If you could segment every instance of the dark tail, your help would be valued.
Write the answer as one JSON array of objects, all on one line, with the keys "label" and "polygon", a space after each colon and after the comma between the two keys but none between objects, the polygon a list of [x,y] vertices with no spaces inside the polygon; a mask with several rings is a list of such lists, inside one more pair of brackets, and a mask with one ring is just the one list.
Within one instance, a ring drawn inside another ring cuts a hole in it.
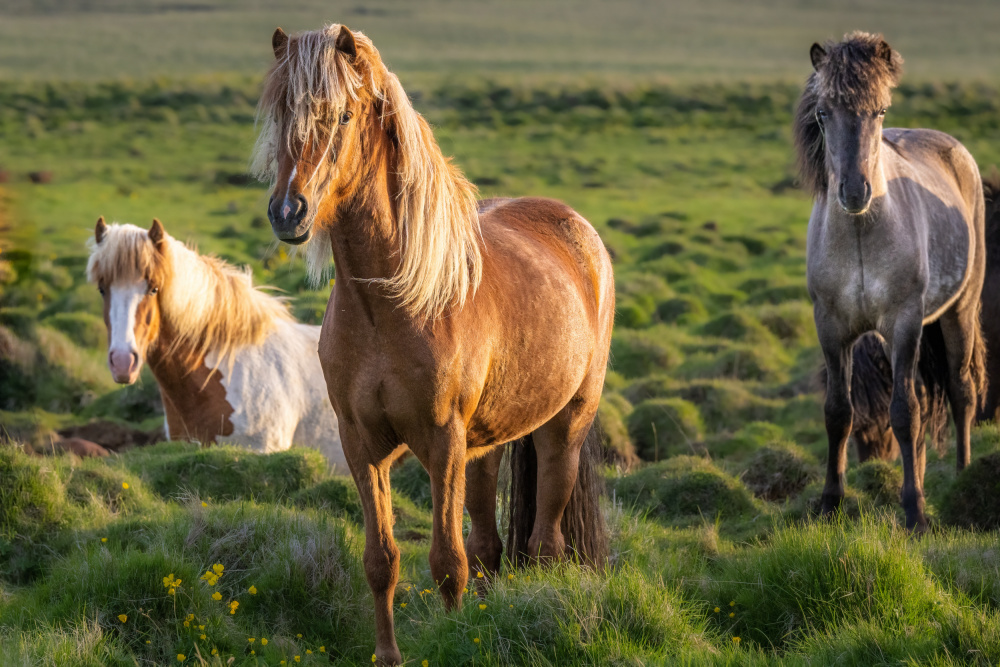
[{"label": "dark tail", "polygon": [[[577,480],[562,519],[561,530],[567,543],[567,555],[589,565],[601,566],[608,559],[608,537],[599,502],[604,483],[598,468],[603,459],[599,424],[596,419],[581,448]],[[506,555],[517,567],[529,563],[528,543],[534,525],[537,481],[537,460],[533,437],[529,435],[508,445],[510,480],[509,492],[504,510],[508,525]]]},{"label": "dark tail", "polygon": [[[852,434],[861,462],[871,459],[894,460],[898,455],[898,446],[891,432],[889,411],[893,387],[891,363],[879,338],[870,333],[860,337],[854,348],[852,359],[851,397],[854,410]],[[935,449],[942,453],[947,450],[949,443],[947,429],[949,418],[947,395],[949,376],[943,336],[939,323],[932,323],[924,327],[919,354],[916,390],[921,409],[921,437],[926,433]],[[973,356],[974,376],[983,375],[982,345],[977,345],[978,354]],[[817,381],[825,394],[827,373],[825,366],[820,369]]]},{"label": "dark tail", "polygon": [[[982,294],[980,320],[983,345],[977,345],[977,349],[986,348],[983,352],[984,377],[1000,378],[1000,301],[995,297],[1000,286],[1000,173],[995,166],[983,178],[983,185],[985,206],[986,272]],[[993,386],[980,386],[980,395],[985,398],[977,416],[978,421],[994,419],[1000,409],[1000,388],[994,382]]]}]

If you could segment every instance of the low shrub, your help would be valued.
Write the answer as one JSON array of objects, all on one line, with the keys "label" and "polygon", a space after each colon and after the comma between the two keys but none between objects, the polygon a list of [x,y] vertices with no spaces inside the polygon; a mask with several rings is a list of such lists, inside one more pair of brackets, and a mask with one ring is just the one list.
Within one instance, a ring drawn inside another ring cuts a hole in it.
[{"label": "low shrub", "polygon": [[692,403],[680,398],[656,398],[646,400],[637,405],[627,419],[628,430],[639,456],[647,461],[658,460],[675,453],[683,453],[692,451],[693,444],[702,440],[704,436],[704,428],[698,408]]},{"label": "low shrub", "polygon": [[951,525],[982,530],[995,530],[1000,528],[1000,451],[974,459],[958,476],[942,500],[940,510],[941,520]]},{"label": "low shrub", "polygon": [[747,468],[741,476],[742,481],[755,496],[770,501],[781,501],[795,497],[802,492],[809,483],[819,477],[815,460],[798,446],[790,443],[776,443],[761,448],[750,460]]},{"label": "low shrub", "polygon": [[609,481],[614,493],[627,507],[632,506],[657,518],[669,520],[712,518],[720,516],[724,519],[744,517],[757,513],[758,509],[751,494],[740,481],[722,471],[707,459],[691,456],[677,456],[659,463],[645,466],[633,474]]}]

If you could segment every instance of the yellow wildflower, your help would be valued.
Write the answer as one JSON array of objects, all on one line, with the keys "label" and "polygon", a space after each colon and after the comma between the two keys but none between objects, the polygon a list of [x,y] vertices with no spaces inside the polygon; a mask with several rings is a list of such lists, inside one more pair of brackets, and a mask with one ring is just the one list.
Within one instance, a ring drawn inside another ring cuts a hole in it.
[{"label": "yellow wildflower", "polygon": [[236,611],[239,606],[239,602],[234,600],[229,603],[230,612],[229,612],[232,616]]},{"label": "yellow wildflower", "polygon": [[125,490],[129,489],[129,484],[126,482],[122,482],[122,488]]},{"label": "yellow wildflower", "polygon": [[249,643],[253,644],[255,642],[255,638],[253,637],[249,637],[251,638],[248,638]]},{"label": "yellow wildflower", "polygon": [[207,507],[207,502],[203,501],[201,503],[202,507]]},{"label": "yellow wildflower", "polygon": [[205,634],[201,634],[200,637],[201,640],[205,640],[207,637],[207,635]]},{"label": "yellow wildflower", "polygon": [[479,606],[480,611],[481,610],[485,610],[487,607],[487,605],[483,603],[482,602]]},{"label": "yellow wildflower", "polygon": [[256,654],[255,650],[251,650],[250,653],[252,655],[256,655]]},{"label": "yellow wildflower", "polygon": [[473,639],[473,641],[475,644],[479,644],[480,643],[480,639],[481,638],[477,637]]},{"label": "yellow wildflower", "polygon": [[720,608],[719,607],[715,607],[714,610],[715,613],[719,613],[720,612]]},{"label": "yellow wildflower", "polygon": [[186,620],[183,622],[183,626],[186,628],[190,626],[190,622]]},{"label": "yellow wildflower", "polygon": [[513,580],[515,578],[513,574],[508,574],[507,578],[509,579],[507,580]]},{"label": "yellow wildflower", "polygon": [[308,654],[312,654],[312,651],[308,649],[306,651],[307,656]]},{"label": "yellow wildflower", "polygon": [[511,604],[510,603],[509,608],[513,609],[515,607],[513,606],[515,605]]},{"label": "yellow wildflower", "polygon": [[117,616],[119,617],[118,618],[121,623],[125,623],[127,620],[127,615],[125,614],[121,614]]},{"label": "yellow wildflower", "polygon": [[261,638],[261,644],[262,646],[266,646],[268,644],[268,640],[265,638]]},{"label": "yellow wildflower", "polygon": [[426,659],[424,659],[421,664],[421,667],[428,667],[429,663],[430,662]]},{"label": "yellow wildflower", "polygon": [[108,538],[106,537],[102,537],[101,540],[102,543],[106,543]]},{"label": "yellow wildflower", "polygon": [[257,590],[255,586],[251,585],[248,590],[249,594],[255,595],[257,594]]},{"label": "yellow wildflower", "polygon": [[177,653],[177,661],[179,662],[183,662],[186,658],[187,657],[183,654],[179,653],[178,655]]},{"label": "yellow wildflower", "polygon": [[484,576],[482,571],[477,571],[477,578],[483,578]]},{"label": "yellow wildflower", "polygon": [[213,656],[218,654],[218,652],[217,648],[213,648],[211,654]]},{"label": "yellow wildflower", "polygon": [[740,640],[740,637],[736,636],[733,637],[733,641],[735,644],[739,644]]},{"label": "yellow wildflower", "polygon": [[146,640],[146,642],[144,642],[148,645],[152,643],[151,642],[150,640]]},{"label": "yellow wildflower", "polygon": [[204,625],[199,625],[198,628],[200,631],[204,631]]},{"label": "yellow wildflower", "polygon": [[320,646],[319,648],[319,652],[324,653],[325,653],[325,646]]},{"label": "yellow wildflower", "polygon": [[402,608],[406,608],[407,604],[408,603],[404,602],[399,606]]},{"label": "yellow wildflower", "polygon": [[218,591],[217,591],[212,594],[212,599],[217,601],[221,600],[222,596],[220,592]]},{"label": "yellow wildflower", "polygon": [[734,607],[736,603],[734,602],[736,601],[731,601],[729,604],[729,606]]},{"label": "yellow wildflower", "polygon": [[732,611],[729,615],[730,618],[734,618],[735,617],[735,613],[733,612]]},{"label": "yellow wildflower", "polygon": [[300,639],[304,636],[300,633],[299,633],[295,636]]},{"label": "yellow wildflower", "polygon": [[193,613],[189,613],[186,619],[186,620],[191,621],[193,621],[195,616]]}]

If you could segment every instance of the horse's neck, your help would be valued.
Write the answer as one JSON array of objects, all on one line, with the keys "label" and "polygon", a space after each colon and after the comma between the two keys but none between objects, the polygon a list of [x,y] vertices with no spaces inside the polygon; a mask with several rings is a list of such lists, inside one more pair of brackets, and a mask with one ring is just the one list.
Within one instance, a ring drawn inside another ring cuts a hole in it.
[{"label": "horse's neck", "polygon": [[197,394],[202,388],[209,372],[203,355],[199,355],[189,346],[176,344],[178,339],[169,322],[164,320],[161,324],[160,334],[147,353],[147,360],[154,376],[161,387],[172,393],[184,393]]}]

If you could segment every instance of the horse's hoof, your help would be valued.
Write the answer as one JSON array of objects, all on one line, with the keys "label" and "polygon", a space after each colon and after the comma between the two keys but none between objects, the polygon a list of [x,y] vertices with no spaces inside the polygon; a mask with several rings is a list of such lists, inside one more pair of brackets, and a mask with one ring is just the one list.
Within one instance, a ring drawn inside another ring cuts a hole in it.
[{"label": "horse's hoof", "polygon": [[821,498],[820,509],[821,515],[826,518],[830,518],[841,506],[843,499],[843,495],[831,494],[823,493]]},{"label": "horse's hoof", "polygon": [[394,647],[390,650],[384,651],[376,651],[375,659],[374,660],[375,664],[381,667],[395,667],[402,664],[402,658],[398,648]]}]

